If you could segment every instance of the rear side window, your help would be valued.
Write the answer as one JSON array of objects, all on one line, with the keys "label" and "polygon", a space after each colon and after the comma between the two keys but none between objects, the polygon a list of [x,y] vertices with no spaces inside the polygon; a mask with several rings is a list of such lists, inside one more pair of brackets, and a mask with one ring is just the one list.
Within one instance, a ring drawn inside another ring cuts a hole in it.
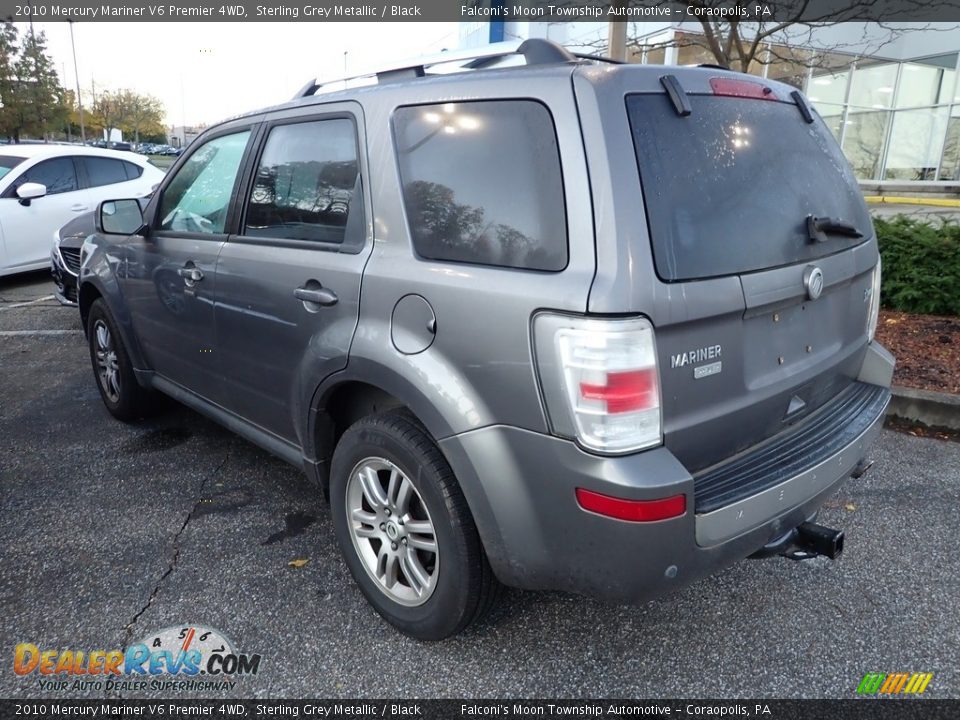
[{"label": "rear side window", "polygon": [[[865,240],[871,233],[871,222],[854,174],[827,125],[817,116],[812,124],[805,122],[794,103],[708,95],[689,95],[692,113],[681,118],[665,94],[628,95],[626,103],[641,180],[658,276],[666,280],[685,280],[744,273],[807,261],[844,250]],[[806,216],[835,218],[854,225],[864,238],[833,234],[820,241],[809,238]]]},{"label": "rear side window", "polygon": [[568,262],[567,231],[560,158],[551,114],[541,103],[525,100],[450,103],[400,108],[394,116],[395,141],[407,218],[417,254],[428,259],[548,271],[562,270]]},{"label": "rear side window", "polygon": [[126,161],[122,161],[125,169],[126,175],[128,180],[133,180],[139,178],[143,173],[143,168],[140,166],[134,163]]},{"label": "rear side window", "polygon": [[82,160],[85,164],[90,188],[125,182],[129,179],[123,161],[109,158],[87,157]]},{"label": "rear side window", "polygon": [[278,126],[271,130],[261,157],[248,205],[245,234],[255,236],[342,244],[346,242],[363,245],[363,216],[357,158],[356,132],[352,121],[344,117]]},{"label": "rear side window", "polygon": [[46,191],[48,195],[78,190],[78,185],[74,163],[72,157],[62,157],[44,161],[27,170],[16,182],[16,188],[27,182],[41,183],[46,187]]}]

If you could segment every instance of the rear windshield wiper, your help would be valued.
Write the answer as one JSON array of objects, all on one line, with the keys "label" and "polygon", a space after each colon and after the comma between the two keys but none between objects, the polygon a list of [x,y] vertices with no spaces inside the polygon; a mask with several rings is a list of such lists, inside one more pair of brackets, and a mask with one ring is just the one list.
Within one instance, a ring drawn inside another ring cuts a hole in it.
[{"label": "rear windshield wiper", "polygon": [[864,235],[852,224],[843,220],[826,217],[817,217],[809,214],[806,219],[808,236],[812,242],[820,242],[827,241],[827,234],[840,235],[855,238],[860,238]]}]

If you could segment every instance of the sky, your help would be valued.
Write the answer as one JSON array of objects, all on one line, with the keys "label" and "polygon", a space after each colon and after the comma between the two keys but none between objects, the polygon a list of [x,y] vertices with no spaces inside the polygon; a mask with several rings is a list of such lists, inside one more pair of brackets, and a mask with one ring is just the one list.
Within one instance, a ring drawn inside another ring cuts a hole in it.
[{"label": "sky", "polygon": [[[346,58],[347,73],[358,72],[383,62],[416,57],[458,47],[457,23],[348,23],[344,22],[246,23],[160,23],[76,22],[74,28],[80,84],[87,106],[93,82],[97,91],[128,88],[160,98],[166,108],[166,125],[210,124],[227,117],[290,99],[309,79],[342,77]],[[46,34],[49,51],[66,87],[76,89],[68,22],[34,24]],[[21,34],[27,30],[27,24],[18,24]]]}]

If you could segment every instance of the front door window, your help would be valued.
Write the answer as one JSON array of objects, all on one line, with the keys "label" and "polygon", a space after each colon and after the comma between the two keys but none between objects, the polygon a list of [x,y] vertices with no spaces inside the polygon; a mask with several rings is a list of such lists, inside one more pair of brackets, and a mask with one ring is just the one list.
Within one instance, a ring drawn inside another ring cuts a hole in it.
[{"label": "front door window", "polygon": [[247,131],[221,136],[210,140],[192,154],[178,171],[164,191],[159,216],[159,229],[178,232],[218,234],[224,232],[229,206],[241,161],[251,132]]}]

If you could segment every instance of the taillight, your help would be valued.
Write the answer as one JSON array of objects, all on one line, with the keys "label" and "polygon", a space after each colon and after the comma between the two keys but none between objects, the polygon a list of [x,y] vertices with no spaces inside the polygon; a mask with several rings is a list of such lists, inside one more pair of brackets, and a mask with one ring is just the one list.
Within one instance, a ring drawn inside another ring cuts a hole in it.
[{"label": "taillight", "polygon": [[544,313],[537,316],[534,327],[539,375],[552,426],[558,434],[574,437],[586,448],[602,452],[615,453],[630,452],[662,443],[660,390],[652,325],[644,318],[616,319],[598,319]]},{"label": "taillight", "polygon": [[726,96],[767,100],[779,100],[771,87],[752,81],[732,78],[714,77],[709,80],[713,94],[719,96]]},{"label": "taillight", "polygon": [[608,372],[603,384],[580,382],[580,396],[586,399],[604,401],[606,413],[625,413],[650,409],[658,406],[656,368],[648,368],[639,370],[620,372]]},{"label": "taillight", "polygon": [[871,277],[871,284],[868,310],[867,329],[868,341],[873,341],[878,321],[880,303],[882,271],[882,265],[881,260],[878,256],[878,260]]},{"label": "taillight", "polygon": [[678,494],[666,498],[651,500],[632,500],[611,496],[580,488],[576,488],[576,497],[579,505],[584,509],[605,516],[632,522],[648,522],[662,520],[682,516],[686,511],[686,494]]}]

